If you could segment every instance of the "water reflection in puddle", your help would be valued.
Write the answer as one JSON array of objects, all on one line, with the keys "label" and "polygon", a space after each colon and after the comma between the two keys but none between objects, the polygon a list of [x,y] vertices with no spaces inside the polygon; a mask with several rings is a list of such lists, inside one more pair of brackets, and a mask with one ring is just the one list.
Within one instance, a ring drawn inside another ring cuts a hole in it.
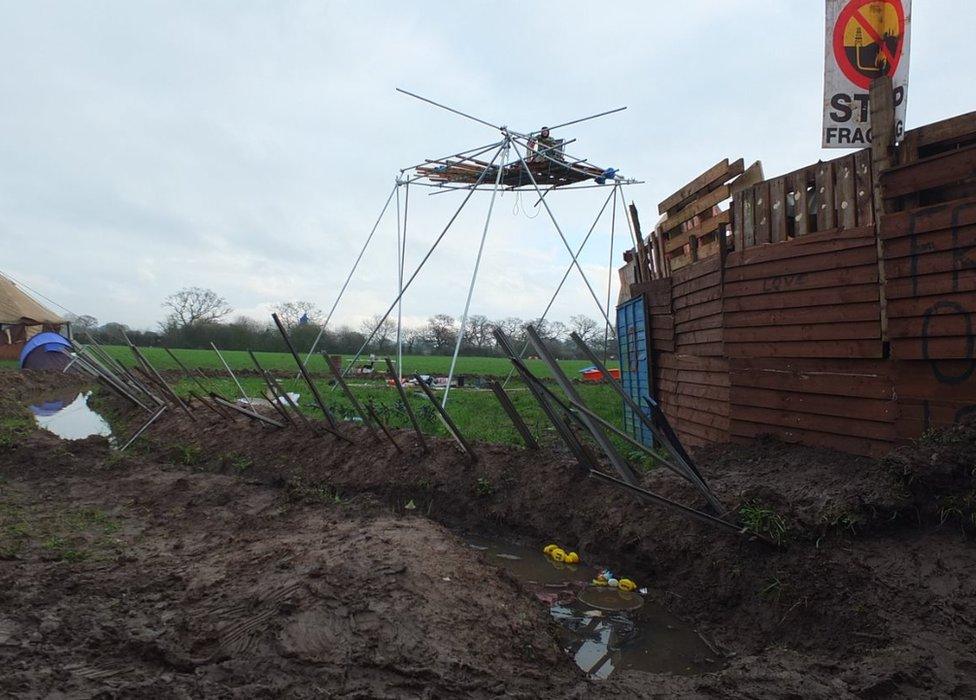
[{"label": "water reflection in puddle", "polygon": [[559,564],[531,548],[480,538],[468,537],[469,545],[483,552],[500,567],[510,572],[543,602],[549,605],[550,613],[559,626],[559,641],[583,671],[596,678],[606,678],[616,671],[624,669],[656,673],[699,674],[723,668],[722,661],[697,633],[658,605],[644,600],[639,594],[591,586],[590,582],[597,573],[596,566]]},{"label": "water reflection in puddle", "polygon": [[70,440],[84,439],[93,435],[99,435],[111,438],[112,432],[108,422],[99,414],[88,406],[87,402],[92,392],[84,392],[71,399],[54,399],[33,404],[29,406],[38,426],[55,434],[63,439]]}]

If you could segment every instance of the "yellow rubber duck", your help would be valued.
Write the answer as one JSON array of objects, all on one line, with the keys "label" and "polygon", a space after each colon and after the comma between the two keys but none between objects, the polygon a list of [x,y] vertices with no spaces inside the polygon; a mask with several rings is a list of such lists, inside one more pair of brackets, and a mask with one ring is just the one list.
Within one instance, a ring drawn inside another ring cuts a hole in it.
[{"label": "yellow rubber duck", "polygon": [[607,581],[604,576],[601,574],[594,579],[593,578],[592,584],[596,586],[607,586]]},{"label": "yellow rubber duck", "polygon": [[562,562],[566,561],[566,554],[564,550],[558,547],[550,552],[550,557],[557,562]]},{"label": "yellow rubber duck", "polygon": [[565,562],[569,564],[576,564],[580,562],[580,556],[575,552],[569,552],[565,558]]},{"label": "yellow rubber duck", "polygon": [[618,588],[622,591],[628,592],[633,591],[637,588],[636,583],[631,580],[626,578],[623,578],[618,581]]},{"label": "yellow rubber duck", "polygon": [[544,554],[548,556],[551,555],[552,551],[558,548],[558,545],[554,544],[549,544],[545,546],[543,550]]}]

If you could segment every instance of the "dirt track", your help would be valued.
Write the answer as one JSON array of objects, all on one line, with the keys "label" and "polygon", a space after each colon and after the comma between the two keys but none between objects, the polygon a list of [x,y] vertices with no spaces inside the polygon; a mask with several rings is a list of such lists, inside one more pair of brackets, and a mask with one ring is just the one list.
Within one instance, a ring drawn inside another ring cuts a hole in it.
[{"label": "dirt track", "polygon": [[[326,438],[238,425],[201,427],[175,415],[156,426],[138,453],[118,459],[100,437],[69,444],[36,430],[0,450],[3,539],[18,545],[0,560],[3,608],[0,620],[0,693],[39,694],[53,692],[185,695],[480,696],[506,693],[530,697],[680,694],[711,696],[971,696],[976,694],[976,664],[972,659],[976,613],[976,550],[961,524],[972,513],[976,431],[972,425],[880,462],[770,443],[710,450],[699,458],[718,495],[730,506],[759,502],[779,514],[789,527],[786,548],[778,551],[688,522],[580,477],[569,459],[480,445],[481,461],[472,468],[445,442],[432,455],[397,455],[386,444],[351,447]],[[729,655],[725,670],[693,677],[622,672],[605,682],[587,681],[556,644],[547,610],[455,538],[446,527],[514,536],[536,544],[558,538],[592,559],[625,569],[652,588],[651,596],[696,625]],[[0,373],[0,410],[7,416],[61,380]],[[666,473],[648,477],[650,487],[687,500],[692,497]]]}]

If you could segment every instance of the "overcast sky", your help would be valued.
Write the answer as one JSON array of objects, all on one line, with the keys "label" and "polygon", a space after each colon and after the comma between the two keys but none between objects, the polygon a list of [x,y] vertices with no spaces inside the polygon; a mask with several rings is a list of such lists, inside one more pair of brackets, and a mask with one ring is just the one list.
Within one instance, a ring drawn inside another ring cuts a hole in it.
[{"label": "overcast sky", "polygon": [[[823,86],[824,6],[819,0],[694,0],[620,3],[434,2],[22,2],[0,1],[0,268],[73,311],[145,329],[160,321],[164,297],[183,286],[211,287],[241,313],[266,321],[274,304],[303,298],[327,311],[402,167],[492,141],[498,133],[397,93],[401,86],[522,132],[621,105],[626,111],[559,132],[576,140],[570,151],[645,182],[626,190],[650,227],[659,201],[722,157],[762,160],[768,177],[844,153],[819,149]],[[532,198],[507,193],[497,201],[472,312],[495,316],[538,316],[570,260],[545,213],[530,220]],[[976,6],[971,0],[916,0],[913,8],[908,128],[976,109],[972,36]],[[490,194],[478,193],[405,297],[405,318],[416,323],[435,313],[461,314]],[[396,215],[391,207],[335,315],[353,325],[388,306],[395,294]],[[460,201],[460,195],[411,190],[406,268],[412,270]],[[592,189],[551,195],[554,214],[574,248],[591,224],[607,193]],[[605,218],[583,256],[584,268],[601,298],[606,294],[610,224]],[[554,318],[600,313],[575,272],[553,311]],[[615,266],[628,235],[618,218]]]}]

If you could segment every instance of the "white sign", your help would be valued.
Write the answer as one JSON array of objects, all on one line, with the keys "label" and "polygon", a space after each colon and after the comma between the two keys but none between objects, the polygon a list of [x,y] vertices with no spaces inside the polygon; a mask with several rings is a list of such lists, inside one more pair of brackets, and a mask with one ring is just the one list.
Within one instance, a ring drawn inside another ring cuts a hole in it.
[{"label": "white sign", "polygon": [[824,112],[822,144],[824,148],[865,148],[871,140],[869,98],[870,80],[891,74],[894,93],[896,139],[900,140],[904,132],[908,84],[911,0],[826,0],[826,44]]}]

